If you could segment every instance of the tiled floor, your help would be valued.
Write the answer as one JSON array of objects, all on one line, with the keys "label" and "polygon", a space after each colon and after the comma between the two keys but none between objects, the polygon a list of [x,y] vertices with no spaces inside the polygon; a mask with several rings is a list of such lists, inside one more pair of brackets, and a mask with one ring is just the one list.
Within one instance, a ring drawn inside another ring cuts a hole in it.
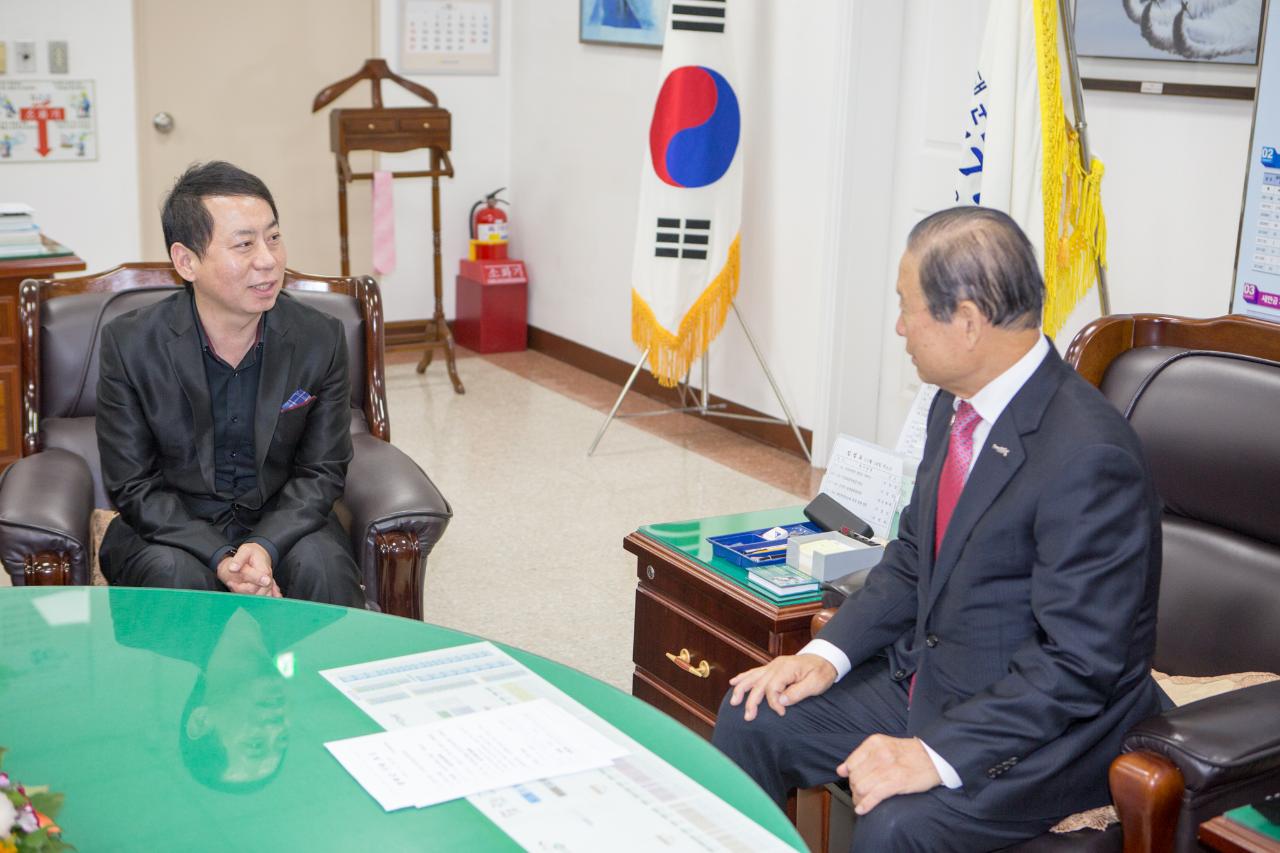
[{"label": "tiled floor", "polygon": [[[553,658],[628,690],[636,577],[634,558],[620,548],[623,537],[643,523],[798,504],[807,501],[817,484],[804,461],[686,415],[616,421],[592,458],[585,453],[619,388],[534,352],[461,357],[458,367],[468,393],[455,396],[443,368],[434,364],[424,376],[414,372],[417,353],[398,353],[388,357],[388,388],[392,439],[428,472],[454,507],[454,519],[429,560],[425,590],[426,620],[506,642]],[[637,398],[628,407],[651,409],[653,402]]]},{"label": "tiled floor", "polygon": [[[818,492],[823,471],[812,467],[797,455],[776,449],[734,433],[704,419],[690,415],[622,419],[628,424],[807,500]],[[481,355],[459,348],[459,359],[481,358],[599,412],[601,424],[620,392],[619,386],[537,352],[529,351]],[[620,413],[648,411],[661,408],[661,404],[633,392],[624,401]],[[387,353],[386,364],[417,364],[419,351],[400,351]],[[601,444],[601,450],[607,449],[611,434],[607,432]],[[431,369],[442,370],[442,365],[437,360]]]}]

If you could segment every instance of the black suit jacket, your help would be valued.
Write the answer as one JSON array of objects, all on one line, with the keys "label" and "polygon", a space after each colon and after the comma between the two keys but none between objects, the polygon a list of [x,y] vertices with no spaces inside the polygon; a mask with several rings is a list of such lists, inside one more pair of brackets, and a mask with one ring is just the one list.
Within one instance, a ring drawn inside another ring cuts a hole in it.
[{"label": "black suit jacket", "polygon": [[1138,439],[1119,411],[1051,351],[992,427],[957,504],[936,560],[933,549],[938,480],[947,450],[954,396],[940,391],[933,405],[915,491],[881,563],[870,572],[865,587],[847,600],[819,636],[843,649],[854,665],[887,650],[891,677],[902,681],[917,676],[908,714],[908,733],[919,737],[956,768],[964,787],[940,794],[963,813],[994,818],[1051,818],[1107,803],[1107,765],[1119,752],[1123,735],[1136,722],[1159,711],[1161,694],[1151,677],[1161,553],[1159,506]]},{"label": "black suit jacket", "polygon": [[[147,541],[185,549],[207,564],[228,541],[222,531],[233,516],[276,546],[281,557],[302,537],[321,528],[343,491],[346,469],[352,455],[350,401],[346,343],[340,321],[282,294],[266,317],[254,429],[257,488],[232,507],[215,493],[213,419],[201,345],[188,289],[157,303],[120,316],[102,328],[96,421],[104,485],[124,521]],[[281,405],[299,388],[314,396],[313,403],[281,413]]]}]

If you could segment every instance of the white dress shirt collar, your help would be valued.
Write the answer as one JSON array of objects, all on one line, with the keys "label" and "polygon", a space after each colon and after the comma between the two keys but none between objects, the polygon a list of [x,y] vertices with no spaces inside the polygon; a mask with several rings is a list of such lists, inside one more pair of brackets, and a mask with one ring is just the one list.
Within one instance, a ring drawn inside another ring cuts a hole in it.
[{"label": "white dress shirt collar", "polygon": [[[1047,339],[1042,333],[1032,348],[1008,369],[991,381],[968,400],[986,425],[993,425],[1008,405],[1034,373],[1049,352],[1049,344]],[[960,400],[957,396],[953,405],[958,407]]]}]

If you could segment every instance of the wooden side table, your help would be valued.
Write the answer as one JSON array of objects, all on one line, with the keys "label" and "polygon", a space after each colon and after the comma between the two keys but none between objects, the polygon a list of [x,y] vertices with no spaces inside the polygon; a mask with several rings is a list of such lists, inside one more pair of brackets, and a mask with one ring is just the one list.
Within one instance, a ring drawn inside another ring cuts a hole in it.
[{"label": "wooden side table", "polygon": [[801,507],[645,526],[624,538],[623,547],[636,556],[638,581],[633,646],[633,694],[673,717],[708,739],[731,676],[783,654],[796,653],[810,638],[810,618],[822,607],[819,595],[806,596],[801,602],[782,604],[747,587],[746,571],[711,556],[706,536],[804,521]]},{"label": "wooden side table", "polygon": [[[1201,824],[1197,834],[1198,840],[1212,849],[1226,853],[1280,853],[1280,840],[1263,834],[1240,820],[1234,820],[1227,815],[1220,815]],[[1234,810],[1227,814],[1250,813],[1249,818],[1260,824],[1266,823],[1266,819],[1259,816],[1258,812],[1250,808]],[[1273,833],[1276,824],[1269,823]]]},{"label": "wooden side table", "polygon": [[44,238],[47,247],[58,254],[47,254],[35,257],[0,260],[0,471],[22,456],[22,441],[24,414],[22,410],[21,333],[19,326],[18,293],[21,282],[29,278],[50,278],[56,273],[82,271],[87,268],[84,261],[54,241]]}]

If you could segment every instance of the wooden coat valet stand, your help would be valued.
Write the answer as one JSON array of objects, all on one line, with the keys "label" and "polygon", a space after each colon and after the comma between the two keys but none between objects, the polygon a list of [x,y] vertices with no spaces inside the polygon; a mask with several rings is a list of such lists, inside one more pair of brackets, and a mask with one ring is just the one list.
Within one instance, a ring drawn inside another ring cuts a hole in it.
[{"label": "wooden coat valet stand", "polygon": [[[431,178],[434,291],[434,315],[427,323],[425,351],[417,366],[417,373],[424,373],[437,349],[445,350],[448,373],[456,393],[466,392],[457,372],[453,337],[446,323],[443,306],[439,178],[455,176],[448,152],[451,146],[450,112],[438,106],[438,100],[431,90],[391,72],[384,59],[368,59],[356,73],[326,87],[313,100],[313,112],[320,110],[361,80],[370,80],[372,89],[372,108],[336,108],[330,112],[330,135],[337,168],[341,267],[342,276],[350,276],[348,230],[347,183],[357,180],[372,180],[373,172],[356,173],[352,171],[348,158],[351,151],[401,152],[423,148],[430,151],[430,170],[391,172],[393,178]],[[387,78],[429,103],[427,107],[385,108],[381,96],[381,82]]]}]

